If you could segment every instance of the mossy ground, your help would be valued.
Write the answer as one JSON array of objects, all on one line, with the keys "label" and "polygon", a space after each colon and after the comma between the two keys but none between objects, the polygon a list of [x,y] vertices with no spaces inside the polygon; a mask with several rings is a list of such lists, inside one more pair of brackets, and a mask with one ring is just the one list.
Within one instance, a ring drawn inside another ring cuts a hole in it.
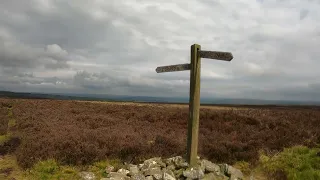
[{"label": "mossy ground", "polygon": [[17,163],[16,157],[12,155],[5,155],[0,158],[0,179],[3,180],[9,179],[7,180],[15,179],[20,180],[57,180],[57,179],[61,180],[80,179],[79,174],[82,171],[86,171],[93,172],[98,179],[108,176],[105,170],[107,166],[111,165],[115,167],[116,170],[124,167],[120,160],[115,159],[96,162],[91,165],[87,166],[75,166],[61,165],[56,161],[52,159],[37,162],[33,167],[25,170],[19,167]]}]

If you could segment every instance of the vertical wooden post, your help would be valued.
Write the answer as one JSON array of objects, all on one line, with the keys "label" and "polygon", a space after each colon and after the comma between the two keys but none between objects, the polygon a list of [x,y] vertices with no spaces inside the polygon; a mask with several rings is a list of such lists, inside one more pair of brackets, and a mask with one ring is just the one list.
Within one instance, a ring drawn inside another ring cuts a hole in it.
[{"label": "vertical wooden post", "polygon": [[191,46],[191,61],[190,82],[190,86],[189,107],[189,117],[188,124],[187,145],[187,161],[191,167],[197,164],[197,156],[198,144],[199,122],[199,118],[200,96],[200,72],[201,68],[200,55],[199,57],[197,52],[201,50],[201,46],[197,44],[195,44]]},{"label": "vertical wooden post", "polygon": [[201,46],[197,44],[193,44],[191,47],[191,64],[182,64],[166,66],[161,66],[156,68],[157,73],[169,72],[178,71],[190,70],[190,85],[189,108],[188,130],[187,135],[187,158],[186,156],[187,161],[191,167],[197,165],[198,138],[199,130],[199,122],[200,100],[200,82],[201,58],[218,59],[216,60],[230,61],[234,58],[231,52],[207,51],[202,51]]}]

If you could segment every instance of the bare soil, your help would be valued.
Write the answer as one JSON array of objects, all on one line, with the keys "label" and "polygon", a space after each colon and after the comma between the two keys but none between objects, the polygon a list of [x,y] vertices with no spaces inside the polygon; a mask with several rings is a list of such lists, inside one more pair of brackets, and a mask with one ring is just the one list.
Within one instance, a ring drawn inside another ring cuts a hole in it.
[{"label": "bare soil", "polygon": [[[144,158],[159,156],[166,157],[185,154],[188,116],[188,105],[153,104],[139,103],[123,103],[87,102],[60,100],[0,99],[0,117],[6,117],[4,109],[12,105],[12,112],[17,124],[13,130],[14,134],[20,138],[21,142],[14,153],[17,157],[18,163],[23,167],[29,167],[37,161],[43,159],[54,158],[62,163],[79,165],[109,158],[118,158],[122,160],[135,163]],[[257,160],[259,150],[265,150],[271,152],[295,145],[306,145],[311,147],[320,142],[320,109],[313,107],[258,107],[233,107],[203,106],[200,111],[199,152],[200,156],[214,162],[232,163],[243,160],[254,164]],[[5,123],[0,122],[1,126],[5,126]],[[0,121],[8,121],[4,118]]]}]

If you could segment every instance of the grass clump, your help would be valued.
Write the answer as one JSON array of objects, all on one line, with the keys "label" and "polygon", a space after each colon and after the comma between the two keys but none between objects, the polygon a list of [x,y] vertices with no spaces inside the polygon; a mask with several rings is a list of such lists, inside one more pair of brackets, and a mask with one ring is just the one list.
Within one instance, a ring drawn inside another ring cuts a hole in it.
[{"label": "grass clump", "polygon": [[6,155],[2,157],[1,156],[0,165],[0,179],[16,179],[18,180],[23,179],[27,179],[24,172],[19,166],[15,157],[15,156],[10,155]]},{"label": "grass clump", "polygon": [[14,119],[9,119],[8,124],[8,128],[12,128],[12,127],[16,126],[16,120]]},{"label": "grass clump", "polygon": [[0,145],[4,144],[6,142],[10,139],[11,136],[7,134],[3,135],[0,135]]},{"label": "grass clump", "polygon": [[59,166],[59,165],[55,160],[51,159],[43,161],[40,161],[33,166],[29,171],[29,172],[28,176],[32,179],[47,180],[54,180],[58,179],[60,180],[75,179],[79,179],[78,172],[79,171],[75,168],[67,166]]},{"label": "grass clump", "polygon": [[250,163],[249,163],[245,161],[239,161],[237,162],[233,165],[233,166],[238,169],[242,171],[245,175],[249,175],[251,172],[251,168],[252,170]]},{"label": "grass clump", "polygon": [[286,148],[278,154],[272,157],[265,154],[261,152],[260,158],[261,168],[270,176],[277,179],[283,178],[291,180],[298,180],[302,179],[315,180],[320,179],[320,148],[310,148],[303,146],[295,146],[290,148]]},{"label": "grass clump", "polygon": [[124,166],[121,161],[122,160],[116,159],[111,159],[113,160],[109,160],[99,161],[94,163],[89,167],[89,171],[90,171],[96,174],[97,178],[103,178],[107,177],[108,174],[106,172],[106,167],[111,166],[112,166],[117,170],[124,167]]}]

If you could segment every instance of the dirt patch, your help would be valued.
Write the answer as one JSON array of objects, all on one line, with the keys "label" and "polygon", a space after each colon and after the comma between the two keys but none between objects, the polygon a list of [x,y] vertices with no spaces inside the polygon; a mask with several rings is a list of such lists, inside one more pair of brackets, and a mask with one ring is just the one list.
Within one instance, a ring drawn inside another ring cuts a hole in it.
[{"label": "dirt patch", "polygon": [[[15,131],[23,137],[19,148],[15,151],[20,165],[27,168],[40,159],[54,158],[63,163],[74,164],[85,164],[111,157],[116,157],[127,161],[138,162],[140,158],[159,156],[166,157],[185,154],[188,114],[188,106],[178,105],[167,105],[127,103],[107,103],[49,100],[14,100],[13,115],[16,121]],[[257,159],[259,150],[264,149],[271,152],[281,150],[286,147],[298,144],[313,146],[320,141],[320,111],[312,108],[262,108],[202,107],[200,113],[199,155],[214,162],[232,163],[242,160],[254,163]]]}]

